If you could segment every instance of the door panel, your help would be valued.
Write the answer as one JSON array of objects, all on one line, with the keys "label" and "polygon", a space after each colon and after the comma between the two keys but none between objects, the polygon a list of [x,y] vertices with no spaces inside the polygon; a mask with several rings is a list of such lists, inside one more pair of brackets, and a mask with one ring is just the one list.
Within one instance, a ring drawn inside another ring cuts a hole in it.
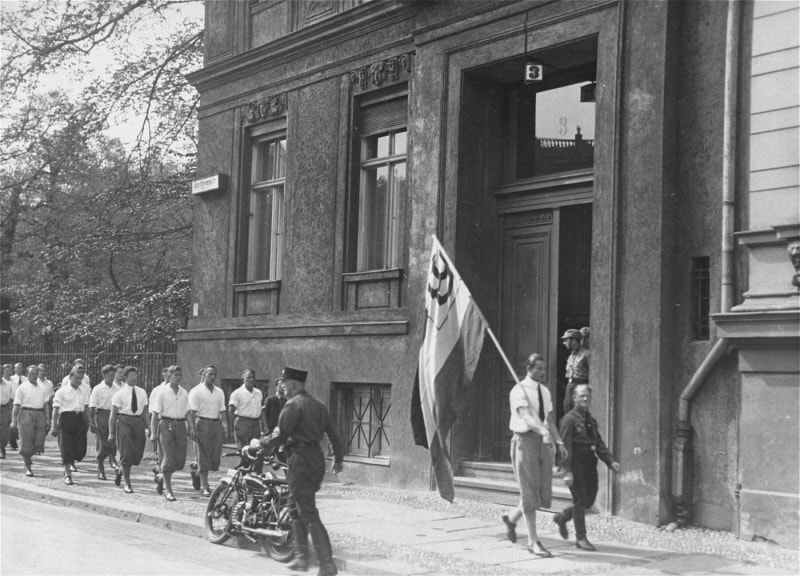
[{"label": "door panel", "polygon": [[[526,359],[532,352],[538,352],[548,359],[551,274],[551,239],[553,231],[552,211],[548,210],[511,216],[504,221],[503,250],[501,344],[519,378],[524,378]],[[508,394],[516,382],[503,364],[498,393],[499,402],[495,421],[496,425],[494,457],[499,460],[508,460],[511,433],[508,429],[509,413]],[[525,221],[537,223],[525,225]]]}]

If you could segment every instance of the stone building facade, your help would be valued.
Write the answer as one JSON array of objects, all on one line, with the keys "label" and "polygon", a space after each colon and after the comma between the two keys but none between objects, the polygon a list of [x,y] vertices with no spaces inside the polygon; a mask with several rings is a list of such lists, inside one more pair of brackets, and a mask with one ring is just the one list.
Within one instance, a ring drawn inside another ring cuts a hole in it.
[{"label": "stone building facade", "polygon": [[[650,524],[680,520],[797,545],[800,304],[788,250],[800,237],[797,142],[798,2],[688,1],[399,0],[215,1],[206,4],[205,65],[188,76],[201,94],[192,319],[179,336],[179,363],[192,370],[213,362],[227,388],[234,386],[243,367],[252,367],[264,385],[288,365],[309,370],[309,390],[328,404],[347,443],[346,478],[357,483],[431,489],[429,453],[413,444],[408,413],[422,332],[427,259],[434,233],[448,251],[519,375],[533,350],[549,358],[549,385],[556,399],[563,395],[566,353],[558,339],[565,329],[591,326],[591,382],[595,391],[593,411],[624,468],[619,476],[601,475],[600,510]],[[451,440],[458,496],[510,501],[516,497],[509,476],[508,392],[514,382],[493,347],[486,345]]]}]

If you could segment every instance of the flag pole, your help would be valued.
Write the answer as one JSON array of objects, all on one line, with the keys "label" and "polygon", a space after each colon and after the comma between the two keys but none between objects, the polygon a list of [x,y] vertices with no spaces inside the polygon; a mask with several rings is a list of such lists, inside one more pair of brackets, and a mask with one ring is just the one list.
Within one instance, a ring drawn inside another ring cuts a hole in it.
[{"label": "flag pole", "polygon": [[491,328],[487,325],[486,329],[488,334],[492,340],[505,363],[515,382],[515,383],[519,383],[519,380],[509,360],[500,345],[496,337]]},{"label": "flag pole", "polygon": [[[505,363],[515,383],[520,383],[517,375],[494,333],[487,323],[487,327],[486,329],[495,346]],[[438,243],[441,248],[441,253],[448,265],[452,267],[455,271],[455,266],[449,257],[439,241],[435,233],[432,237],[435,243]],[[477,308],[477,303],[476,305],[473,298],[473,303]],[[470,297],[472,299],[471,294]]]}]

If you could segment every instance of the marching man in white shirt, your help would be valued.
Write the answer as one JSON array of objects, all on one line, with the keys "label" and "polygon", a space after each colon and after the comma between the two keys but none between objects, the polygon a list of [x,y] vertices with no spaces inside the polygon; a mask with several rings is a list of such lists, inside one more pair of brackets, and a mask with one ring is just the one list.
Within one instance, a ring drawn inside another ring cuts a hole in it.
[{"label": "marching man in white shirt", "polygon": [[126,383],[112,398],[112,409],[109,421],[109,440],[118,444],[120,467],[117,469],[114,482],[119,487],[124,476],[125,482],[124,493],[133,493],[130,478],[131,467],[140,464],[143,456],[149,423],[147,411],[148,400],[146,391],[137,385],[138,371],[134,366],[129,366],[124,369],[124,375]]},{"label": "marching man in white shirt", "polygon": [[116,371],[115,366],[105,365],[102,369],[103,381],[93,388],[89,400],[90,420],[91,428],[96,437],[97,478],[101,480],[107,480],[103,461],[107,458],[112,467],[116,469],[116,446],[109,439],[109,423],[113,397],[121,388],[114,381]]},{"label": "marching man in white shirt", "polygon": [[30,477],[34,476],[32,469],[32,456],[36,453],[44,453],[46,432],[49,428],[50,410],[48,401],[47,392],[43,387],[38,385],[38,366],[32,364],[28,369],[28,377],[16,390],[12,415],[11,428],[19,430],[20,453],[24,460],[26,471],[26,476]]},{"label": "marching man in white shirt", "polygon": [[151,440],[155,441],[157,435],[159,439],[160,472],[157,482],[157,491],[160,495],[163,491],[166,501],[176,501],[173,493],[171,480],[174,472],[181,471],[185,466],[187,447],[187,431],[188,393],[180,384],[182,377],[182,369],[178,366],[171,366],[165,370],[169,383],[154,398],[150,410],[152,415],[151,430]]},{"label": "marching man in white shirt", "polygon": [[540,557],[552,557],[551,553],[538,540],[536,525],[536,509],[550,507],[552,495],[552,470],[554,462],[554,440],[561,458],[567,457],[564,444],[555,425],[553,409],[550,392],[543,384],[547,379],[546,363],[542,355],[534,353],[527,358],[527,376],[513,387],[509,395],[510,413],[509,427],[513,434],[511,445],[511,460],[520,490],[520,501],[517,507],[501,517],[506,526],[508,539],[516,543],[516,523],[524,516],[528,533],[528,552]]},{"label": "marching man in white shirt", "polygon": [[87,434],[89,423],[88,398],[81,387],[82,375],[78,365],[74,365],[70,374],[70,384],[59,388],[53,399],[52,435],[60,437],[60,452],[65,475],[64,482],[68,485],[74,485],[71,474],[75,461],[80,461],[85,457],[87,449]]},{"label": "marching man in white shirt", "polygon": [[234,434],[239,450],[248,445],[251,439],[260,439],[261,431],[262,391],[255,387],[255,370],[247,369],[242,372],[243,384],[231,393],[229,401],[229,412],[234,428]]}]

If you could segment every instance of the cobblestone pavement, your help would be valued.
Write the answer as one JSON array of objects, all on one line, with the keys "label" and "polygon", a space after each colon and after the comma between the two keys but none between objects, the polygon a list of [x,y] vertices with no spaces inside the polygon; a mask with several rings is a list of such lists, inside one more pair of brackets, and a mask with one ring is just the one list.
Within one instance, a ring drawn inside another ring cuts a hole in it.
[{"label": "cobblestone pavement", "polygon": [[[587,518],[590,537],[599,550],[593,554],[574,549],[574,540],[564,541],[558,535],[550,513],[540,513],[537,527],[542,541],[555,555],[552,559],[538,559],[527,553],[523,526],[519,526],[520,540],[515,546],[508,542],[499,519],[503,507],[459,498],[451,505],[433,493],[365,487],[333,482],[324,484],[318,499],[322,517],[330,532],[337,560],[345,572],[368,574],[515,574],[532,572],[550,574],[798,574],[800,565],[798,552],[763,543],[739,541],[733,534],[694,527],[672,532],[610,516],[594,515]],[[188,467],[172,479],[177,502],[169,502],[155,494],[152,470],[156,456],[148,452],[141,466],[132,469],[133,494],[125,494],[112,482],[113,470],[107,469],[108,481],[97,480],[93,447],[73,475],[74,486],[64,485],[55,439],[49,438],[45,454],[34,457],[34,478],[25,478],[21,456],[10,450],[8,459],[0,461],[0,485],[3,491],[58,504],[82,506],[109,515],[132,519],[191,534],[202,535],[202,518],[207,500],[192,488]],[[218,482],[223,472],[210,473],[212,486]],[[233,456],[221,468],[239,461]]]}]

